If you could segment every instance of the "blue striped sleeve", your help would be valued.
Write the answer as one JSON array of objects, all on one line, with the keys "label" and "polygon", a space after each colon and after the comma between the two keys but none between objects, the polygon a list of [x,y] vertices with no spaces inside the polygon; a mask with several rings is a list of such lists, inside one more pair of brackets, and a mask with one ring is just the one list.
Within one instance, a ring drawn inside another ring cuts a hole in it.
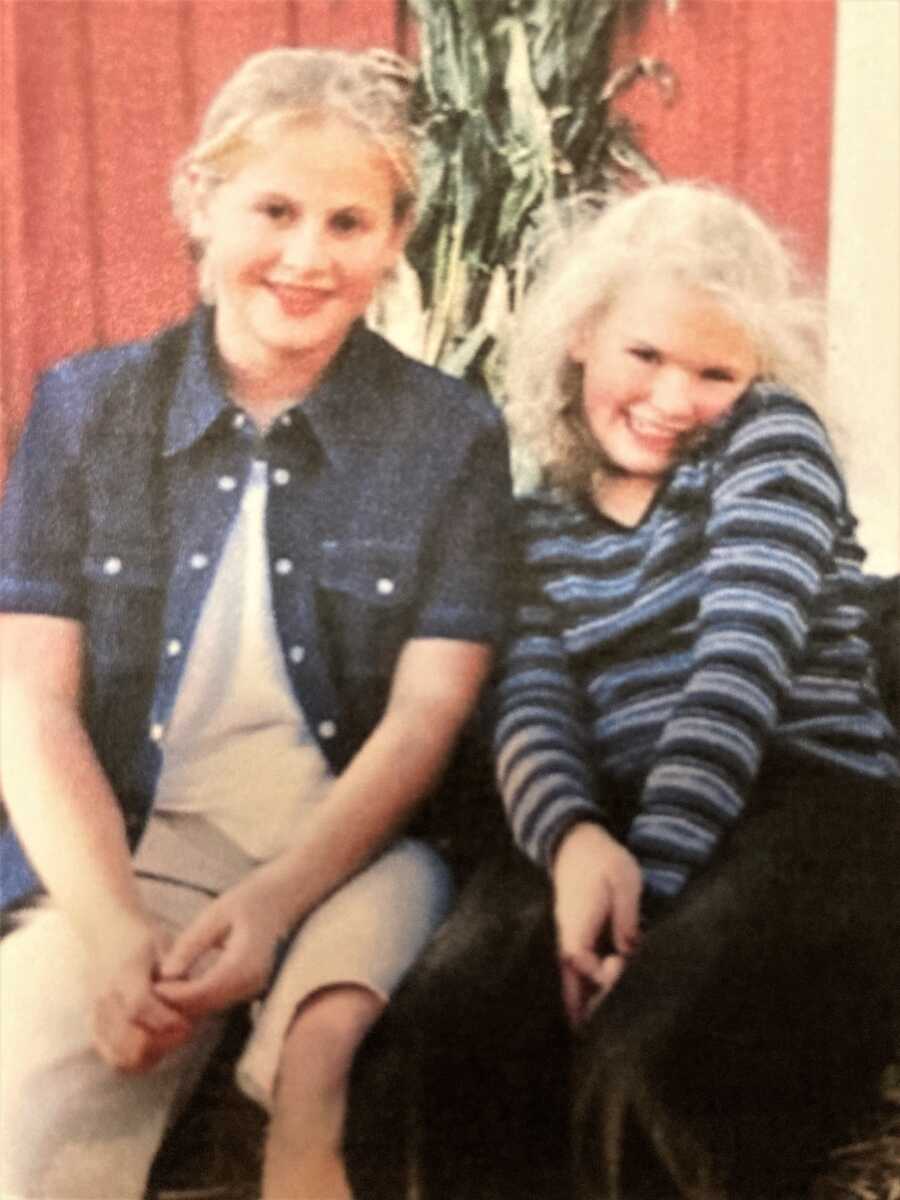
[{"label": "blue striped sleeve", "polygon": [[498,783],[515,842],[531,859],[541,865],[549,865],[565,831],[581,820],[601,821],[602,814],[594,801],[583,696],[572,677],[552,609],[542,596],[535,560],[540,560],[543,538],[526,527],[522,585],[512,634],[502,659],[497,693],[494,750]]},{"label": "blue striped sleeve", "polygon": [[724,833],[740,816],[809,636],[811,617],[831,562],[844,506],[844,487],[823,428],[811,411],[790,397],[768,398],[743,418],[723,446],[713,486],[707,523],[704,572],[692,666],[685,686],[661,732],[628,843],[644,864],[648,891],[674,895],[694,870],[709,861]]}]

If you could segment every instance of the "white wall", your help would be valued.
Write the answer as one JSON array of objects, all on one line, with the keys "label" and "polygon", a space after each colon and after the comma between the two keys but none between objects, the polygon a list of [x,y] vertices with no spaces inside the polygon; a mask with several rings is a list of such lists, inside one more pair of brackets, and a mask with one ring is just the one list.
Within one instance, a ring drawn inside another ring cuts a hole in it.
[{"label": "white wall", "polygon": [[860,534],[872,569],[885,573],[900,570],[900,3],[896,0],[838,0],[837,58],[831,203],[829,298],[831,395],[828,407],[848,477],[852,504],[861,521]]}]

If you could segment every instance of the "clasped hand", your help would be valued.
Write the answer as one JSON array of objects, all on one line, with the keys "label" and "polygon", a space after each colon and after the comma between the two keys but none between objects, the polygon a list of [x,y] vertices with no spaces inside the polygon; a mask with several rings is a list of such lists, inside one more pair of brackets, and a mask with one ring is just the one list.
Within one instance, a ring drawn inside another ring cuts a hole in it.
[{"label": "clasped hand", "polygon": [[279,943],[286,930],[286,922],[264,882],[261,868],[210,903],[177,938],[161,962],[160,979],[154,988],[156,996],[193,1020],[223,1010],[260,994],[270,979]]},{"label": "clasped hand", "polygon": [[269,981],[283,927],[262,882],[251,876],[213,901],[174,939],[145,916],[128,916],[114,932],[108,930],[94,956],[96,989],[93,1010],[93,1036],[98,1053],[113,1067],[130,1073],[147,1071],[165,1055],[189,1040],[201,1018],[258,995]]},{"label": "clasped hand", "polygon": [[91,957],[94,992],[92,1027],[94,1044],[101,1057],[111,1066],[126,1072],[142,1072],[148,1070],[165,1055],[187,1041],[193,1033],[193,1022],[183,1013],[154,993],[160,964],[172,938],[143,914],[129,913],[108,924],[92,949]]},{"label": "clasped hand", "polygon": [[580,1025],[619,979],[639,940],[639,920],[642,879],[639,865],[628,849],[595,823],[583,822],[574,826],[561,841],[553,863],[554,904],[563,997],[568,1018],[574,1027]]}]

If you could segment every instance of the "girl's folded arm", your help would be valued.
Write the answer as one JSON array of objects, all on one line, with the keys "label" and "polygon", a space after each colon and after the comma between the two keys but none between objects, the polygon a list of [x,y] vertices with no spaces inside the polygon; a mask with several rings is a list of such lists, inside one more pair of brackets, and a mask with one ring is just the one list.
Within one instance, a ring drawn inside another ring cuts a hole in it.
[{"label": "girl's folded arm", "polygon": [[823,577],[832,560],[844,499],[843,484],[821,425],[806,407],[788,399],[741,424],[724,451],[707,526],[706,586],[700,605],[693,669],[674,711],[662,730],[628,842],[643,862],[649,890],[668,896],[678,891],[694,869],[710,860],[725,830],[740,818],[792,678],[806,650],[812,608],[821,594]]}]

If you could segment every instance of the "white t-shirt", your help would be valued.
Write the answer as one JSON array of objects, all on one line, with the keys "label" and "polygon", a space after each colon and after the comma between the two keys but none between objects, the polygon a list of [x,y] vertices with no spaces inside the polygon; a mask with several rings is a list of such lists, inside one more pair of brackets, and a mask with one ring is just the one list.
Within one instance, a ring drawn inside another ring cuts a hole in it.
[{"label": "white t-shirt", "polygon": [[163,744],[163,763],[154,801],[155,811],[201,814],[253,857],[262,860],[274,856],[288,844],[306,808],[324,795],[334,777],[307,724],[288,681],[272,610],[265,518],[268,489],[267,463],[254,460],[237,517],[225,543],[220,563],[203,606]]}]

